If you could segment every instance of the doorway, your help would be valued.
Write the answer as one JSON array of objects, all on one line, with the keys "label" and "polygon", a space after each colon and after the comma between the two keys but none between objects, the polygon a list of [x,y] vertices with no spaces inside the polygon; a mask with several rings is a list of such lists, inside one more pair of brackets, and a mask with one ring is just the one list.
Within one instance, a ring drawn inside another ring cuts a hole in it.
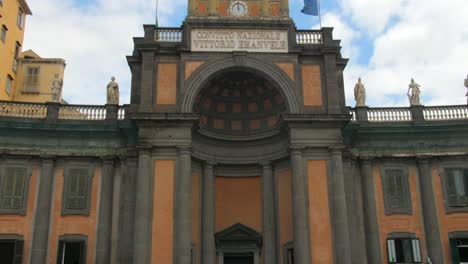
[{"label": "doorway", "polygon": [[57,264],[84,264],[85,262],[85,241],[67,241],[61,240],[59,243],[58,253],[57,258]]},{"label": "doorway", "polygon": [[224,258],[224,264],[254,264],[254,257],[252,254],[248,254],[248,255],[243,254],[241,255],[226,255]]}]

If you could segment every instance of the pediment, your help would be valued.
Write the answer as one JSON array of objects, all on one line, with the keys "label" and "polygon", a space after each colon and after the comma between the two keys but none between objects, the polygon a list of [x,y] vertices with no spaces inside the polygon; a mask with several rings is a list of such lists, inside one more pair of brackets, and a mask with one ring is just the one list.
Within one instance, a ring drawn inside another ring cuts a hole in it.
[{"label": "pediment", "polygon": [[216,241],[219,244],[234,242],[251,242],[257,244],[261,244],[262,238],[260,233],[249,227],[242,224],[238,223],[219,232],[215,235]]}]

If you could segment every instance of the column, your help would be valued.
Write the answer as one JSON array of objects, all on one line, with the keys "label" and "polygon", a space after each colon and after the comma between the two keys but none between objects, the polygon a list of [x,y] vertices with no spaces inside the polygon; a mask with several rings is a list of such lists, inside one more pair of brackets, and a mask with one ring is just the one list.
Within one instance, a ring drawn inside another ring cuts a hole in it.
[{"label": "column", "polygon": [[433,185],[432,176],[429,157],[418,158],[419,176],[422,209],[427,249],[427,256],[431,258],[432,263],[443,263],[444,261],[442,246],[438,221],[436,203]]},{"label": "column", "polygon": [[100,202],[97,233],[96,252],[96,264],[105,264],[110,263],[111,240],[112,220],[112,216],[113,194],[114,162],[112,159],[104,159],[103,161],[102,174],[101,172]]},{"label": "column", "polygon": [[213,169],[214,163],[209,162],[205,162],[203,169],[202,203],[202,263],[207,264],[215,264],[216,253],[215,236],[215,217],[214,213],[215,207],[214,193],[215,189]]},{"label": "column", "polygon": [[276,248],[277,244],[276,233],[275,214],[274,183],[274,179],[272,166],[270,162],[262,164],[263,171],[262,176],[263,219],[263,229],[264,259],[264,263],[277,263],[276,256],[277,258]]},{"label": "column", "polygon": [[307,207],[305,187],[304,168],[302,153],[302,149],[292,149],[291,152],[292,182],[292,192],[293,214],[293,227],[294,249],[295,264],[310,264],[310,247],[308,226],[307,219]]},{"label": "column", "polygon": [[151,191],[151,153],[149,148],[141,149],[140,148],[138,160],[138,172],[136,182],[136,202],[134,228],[134,242],[133,263],[149,264],[150,259],[151,239],[151,230],[152,208],[150,208],[152,198]]},{"label": "column", "polygon": [[261,3],[261,15],[265,17],[269,16],[270,14],[269,0],[262,0]]},{"label": "column", "polygon": [[191,197],[192,199],[191,190],[191,180],[192,176],[191,169],[191,151],[189,147],[180,147],[179,150],[178,164],[179,170],[177,181],[179,190],[176,194],[175,216],[176,214],[175,223],[175,254],[176,264],[191,264],[191,239],[192,235],[191,228]]},{"label": "column", "polygon": [[349,231],[349,224],[347,214],[346,194],[342,160],[342,151],[338,148],[333,148],[331,151],[332,190],[333,189],[332,195],[334,232],[334,242],[337,254],[336,255],[336,263],[351,263],[351,255]]},{"label": "column", "polygon": [[363,188],[363,202],[365,230],[366,247],[367,255],[367,263],[382,263],[381,246],[379,231],[379,228],[377,216],[377,209],[374,178],[371,161],[368,157],[364,159],[361,159],[361,172]]},{"label": "column", "polygon": [[281,0],[280,3],[280,10],[281,16],[288,17],[289,15],[289,0]]},{"label": "column", "polygon": [[209,16],[216,16],[217,14],[217,7],[216,9],[217,1],[215,0],[208,0],[209,2]]},{"label": "column", "polygon": [[46,264],[47,262],[46,258],[48,246],[49,226],[51,210],[51,200],[53,191],[54,165],[53,159],[47,157],[42,160],[42,164],[39,187],[39,190],[37,198],[37,207],[35,212],[35,216],[31,256],[35,263],[40,264]]},{"label": "column", "polygon": [[189,16],[192,16],[196,14],[196,1],[194,0],[189,0],[188,7],[189,11],[188,9]]}]

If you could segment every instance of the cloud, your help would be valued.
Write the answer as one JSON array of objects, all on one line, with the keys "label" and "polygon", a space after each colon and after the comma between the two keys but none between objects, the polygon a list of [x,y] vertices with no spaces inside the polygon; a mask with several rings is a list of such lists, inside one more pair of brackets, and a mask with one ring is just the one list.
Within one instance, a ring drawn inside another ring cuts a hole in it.
[{"label": "cloud", "polygon": [[[346,72],[346,82],[348,103],[353,103],[350,95],[358,76],[362,74],[363,80],[367,87],[369,104],[373,106],[408,105],[406,93],[410,78],[414,77],[422,87],[422,103],[428,105],[455,104],[462,104],[466,103],[463,80],[468,72],[468,23],[468,7],[465,0],[454,0],[449,3],[438,1],[432,1],[412,0],[398,9],[399,20],[373,39],[374,52],[370,59],[369,65],[350,65]],[[371,19],[367,17],[362,20]]]},{"label": "cloud", "polygon": [[[67,64],[64,80],[64,99],[75,104],[105,104],[105,88],[111,76],[115,75],[120,86],[121,94],[121,103],[129,103],[131,74],[125,56],[132,54],[134,36],[143,36],[142,24],[154,24],[155,8],[154,1],[140,0],[101,0],[89,1],[85,4],[78,0],[34,0],[29,3],[34,15],[29,17],[27,21],[24,50],[32,49],[43,57],[57,57],[64,58]],[[178,10],[184,10],[185,0],[176,0],[174,1],[160,1],[160,24],[168,25]]]}]

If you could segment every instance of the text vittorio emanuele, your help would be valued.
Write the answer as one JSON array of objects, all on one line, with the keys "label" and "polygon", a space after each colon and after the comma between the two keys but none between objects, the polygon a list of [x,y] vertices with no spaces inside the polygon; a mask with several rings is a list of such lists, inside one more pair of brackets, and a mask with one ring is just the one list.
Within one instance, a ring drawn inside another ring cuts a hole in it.
[{"label": "text vittorio emanuele", "polygon": [[192,50],[204,50],[225,51],[238,50],[265,52],[280,52],[287,51],[287,32],[279,31],[259,31],[253,30],[249,31],[241,30],[192,30]]}]

